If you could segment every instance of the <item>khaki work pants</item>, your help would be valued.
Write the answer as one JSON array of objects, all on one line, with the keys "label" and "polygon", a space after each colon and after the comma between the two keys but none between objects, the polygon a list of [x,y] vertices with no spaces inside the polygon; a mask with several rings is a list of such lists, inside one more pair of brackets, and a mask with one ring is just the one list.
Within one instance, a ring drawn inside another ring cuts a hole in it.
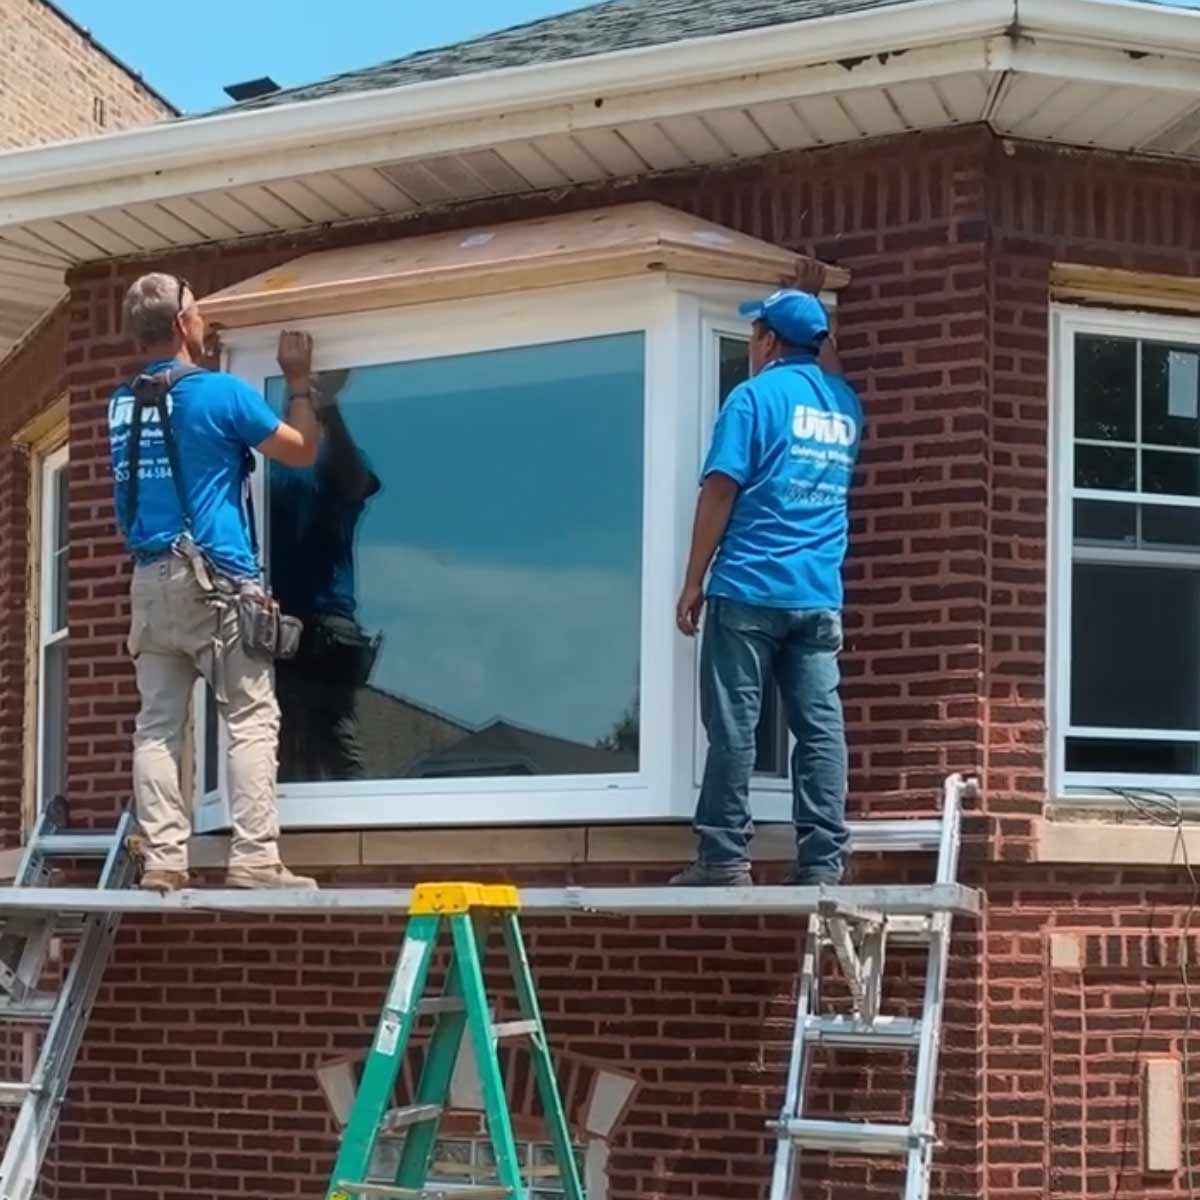
[{"label": "khaki work pants", "polygon": [[181,758],[193,689],[201,676],[213,687],[228,735],[227,780],[233,830],[229,867],[259,867],[278,863],[278,817],[275,791],[280,720],[271,661],[247,656],[241,644],[235,600],[219,607],[201,587],[187,559],[171,554],[135,569],[132,584],[132,617],[128,648],[134,658],[141,703],[134,736],[134,794],[138,819],[146,841],[145,868],[180,872],[188,867],[187,847],[192,825],[181,787]]}]

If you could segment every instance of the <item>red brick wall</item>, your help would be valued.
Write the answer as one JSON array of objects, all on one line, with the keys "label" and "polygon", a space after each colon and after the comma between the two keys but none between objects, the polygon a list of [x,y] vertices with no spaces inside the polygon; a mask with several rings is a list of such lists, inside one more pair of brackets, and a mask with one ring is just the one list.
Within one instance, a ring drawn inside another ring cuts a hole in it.
[{"label": "red brick wall", "polygon": [[[872,815],[927,810],[946,770],[981,767],[987,784],[970,878],[989,892],[988,917],[956,939],[938,1117],[951,1144],[938,1153],[935,1196],[1114,1195],[1182,1196],[1182,1178],[1145,1180],[1122,1072],[1141,1054],[1146,971],[1127,954],[1075,979],[1049,971],[1047,937],[1052,928],[1111,932],[1117,947],[1138,945],[1151,925],[1171,944],[1191,895],[1176,873],[1052,872],[1027,862],[1031,819],[1044,801],[1043,744],[1047,266],[1054,257],[1165,269],[1194,268],[1197,172],[1019,148],[1010,158],[985,131],[967,131],[773,159],[744,170],[646,182],[614,194],[580,190],[558,206],[649,196],[849,266],[854,280],[841,299],[842,347],[872,422],[854,509],[845,692],[852,727],[854,804]],[[310,1070],[325,1057],[365,1045],[401,926],[378,921],[253,922],[196,920],[129,924],[62,1123],[62,1196],[114,1200],[318,1194],[333,1140]],[[556,1047],[636,1072],[643,1086],[612,1150],[613,1194],[620,1199],[762,1197],[769,1158],[763,1123],[779,1101],[799,931],[785,922],[700,922],[688,915],[661,921],[545,923],[533,939]],[[90,269],[74,280],[69,353],[73,439],[73,544],[71,792],[78,806],[107,819],[128,788],[128,724],[134,702],[124,650],[123,563],[113,535],[102,416],[109,389],[136,366],[114,328],[120,290],[141,266]],[[834,1111],[834,1092],[879,1117],[895,1116],[910,1077],[897,1059],[840,1055],[819,1081],[818,1111]],[[279,242],[163,261],[208,291],[293,255],[298,245]],[[806,1174],[805,1197],[899,1194],[898,1170],[884,1160],[831,1170],[817,1158]],[[401,226],[414,231],[547,209],[547,200],[476,207]],[[1155,1047],[1179,1048],[1178,992],[1158,981],[1169,1014]],[[624,874],[582,869],[580,882],[617,882]],[[899,963],[896,988],[911,999],[913,983]]]}]

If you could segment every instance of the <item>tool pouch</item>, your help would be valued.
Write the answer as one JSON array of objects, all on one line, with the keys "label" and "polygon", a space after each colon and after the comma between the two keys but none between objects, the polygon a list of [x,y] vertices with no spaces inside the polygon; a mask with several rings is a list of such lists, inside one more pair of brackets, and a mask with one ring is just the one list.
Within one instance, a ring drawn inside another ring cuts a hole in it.
[{"label": "tool pouch", "polygon": [[303,626],[299,619],[282,614],[278,604],[269,593],[258,587],[242,587],[237,598],[237,609],[240,635],[245,652],[252,657],[286,659],[294,657],[299,647]]}]

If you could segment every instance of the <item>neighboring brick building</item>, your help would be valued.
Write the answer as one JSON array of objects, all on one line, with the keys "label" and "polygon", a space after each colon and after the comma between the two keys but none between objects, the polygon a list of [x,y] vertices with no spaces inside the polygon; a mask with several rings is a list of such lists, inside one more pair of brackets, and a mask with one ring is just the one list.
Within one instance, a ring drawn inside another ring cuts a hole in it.
[{"label": "neighboring brick building", "polygon": [[145,83],[141,76],[110,53],[54,4],[44,0],[0,0],[0,149],[72,139],[149,123],[177,112],[173,106]]},{"label": "neighboring brick building", "polygon": [[[838,302],[841,350],[870,422],[854,504],[843,687],[851,728],[853,808],[860,818],[929,814],[948,771],[979,773],[964,879],[986,895],[981,921],[958,926],[945,1021],[933,1195],[948,1198],[1188,1196],[1195,1114],[1146,1084],[1151,1066],[1195,1089],[1191,935],[1200,706],[1193,705],[1195,454],[1200,448],[1200,161],[1195,122],[1200,16],[1165,5],[1073,0],[1044,5],[930,0],[780,0],[725,14],[678,0],[622,0],[233,109],[211,143],[182,123],[105,176],[103,206],[52,150],[21,157],[1,209],[18,239],[101,225],[125,253],[77,255],[64,322],[70,417],[67,790],[77,818],[104,824],[127,796],[134,692],[126,654],[125,562],[113,529],[105,424],[109,392],[139,365],[116,325],[122,289],[150,265],[182,275],[204,296],[310,253],[649,199],[848,269]],[[659,275],[616,287],[576,283],[519,295],[406,296],[380,315],[360,290],[341,316],[247,320],[225,337],[232,368],[261,383],[271,377],[269,341],[281,320],[315,329],[320,367],[351,370],[342,401],[385,486],[360,530],[362,620],[387,632],[379,692],[446,738],[504,726],[511,760],[446,776],[287,785],[288,858],[332,884],[404,884],[432,874],[504,876],[519,883],[656,884],[688,851],[696,746],[691,652],[668,632],[700,441],[737,354],[732,287]],[[127,920],[81,1057],[50,1165],[62,1200],[320,1196],[336,1136],[323,1082],[366,1046],[403,922],[349,917],[257,920],[197,916]],[[683,911],[668,918],[531,920],[528,938],[580,1141],[599,1141],[593,1200],[765,1197],[802,931],[786,918],[703,920]],[[32,787],[20,758],[25,485],[12,469],[0,498],[0,593],[7,608],[0,763],[12,790]],[[817,1113],[896,1118],[910,1088],[908,1059],[837,1052],[817,1074]],[[896,1196],[902,1183],[891,1159],[839,1162],[806,1155],[802,1197]],[[598,1075],[622,1099],[610,1128],[591,1131],[581,1102]],[[777,746],[766,731],[760,806],[767,821],[782,816]],[[559,777],[511,779],[531,743],[577,764]],[[197,823],[220,833],[220,790],[199,750]],[[925,878],[927,861],[866,860],[865,879]],[[339,286],[404,258],[403,240],[334,278]],[[787,838],[761,837],[765,879],[782,870]],[[912,1001],[909,959],[896,955],[893,1000]],[[570,473],[527,452],[556,437]],[[221,861],[217,836],[200,840],[198,866]],[[571,420],[548,404],[571,378]],[[61,195],[41,197],[35,183],[61,170]],[[151,205],[159,244],[139,245]],[[566,661],[582,686],[556,691]]]}]

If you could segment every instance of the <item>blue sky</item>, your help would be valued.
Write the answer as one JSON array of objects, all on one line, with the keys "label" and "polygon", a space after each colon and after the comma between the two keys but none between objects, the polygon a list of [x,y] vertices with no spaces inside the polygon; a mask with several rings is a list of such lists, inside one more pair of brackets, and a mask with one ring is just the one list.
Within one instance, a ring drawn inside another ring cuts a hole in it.
[{"label": "blue sky", "polygon": [[268,74],[283,87],[306,83],[339,72],[367,66],[419,50],[460,41],[480,34],[586,6],[592,0],[461,0],[445,5],[399,0],[209,0],[189,5],[164,5],[161,0],[56,0],[60,7],[184,111],[201,111],[228,103],[223,86]]}]

